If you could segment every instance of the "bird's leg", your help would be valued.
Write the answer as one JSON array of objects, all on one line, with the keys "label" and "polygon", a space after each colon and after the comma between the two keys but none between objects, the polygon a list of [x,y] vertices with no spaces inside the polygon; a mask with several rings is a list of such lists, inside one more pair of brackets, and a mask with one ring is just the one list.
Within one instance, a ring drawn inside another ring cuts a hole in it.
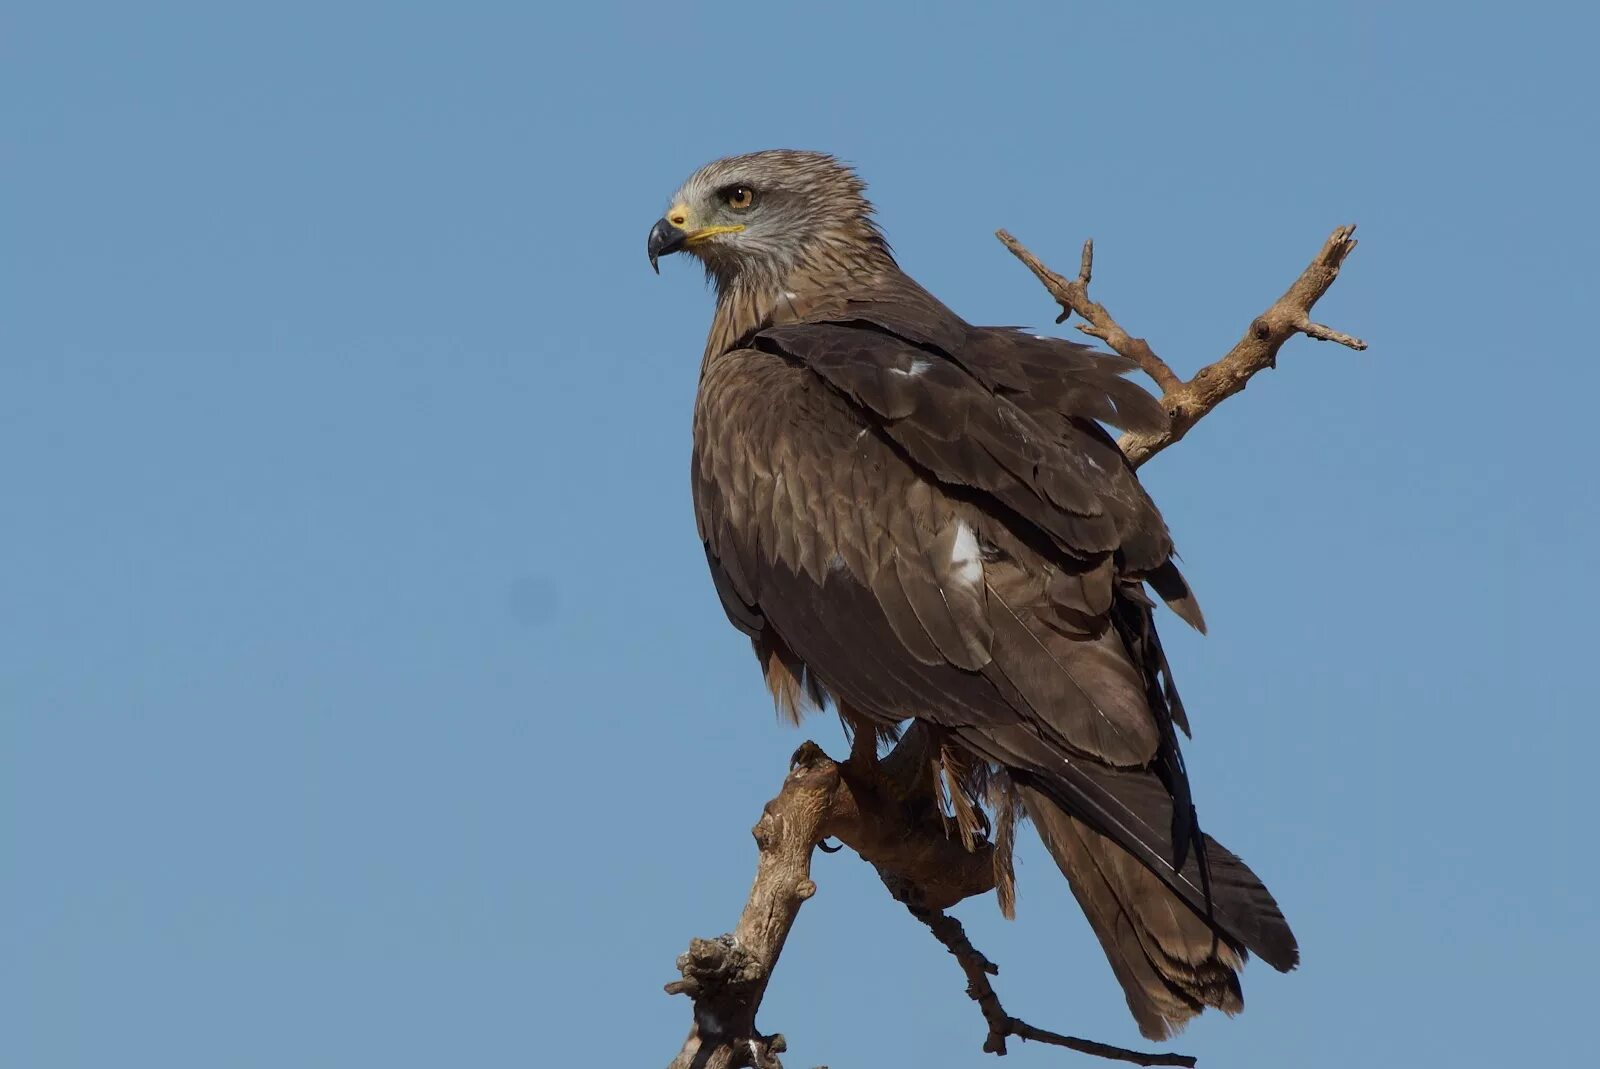
[{"label": "bird's leg", "polygon": [[847,760],[854,771],[865,774],[876,773],[879,763],[876,733],[870,725],[864,727],[858,724],[852,735],[850,756]]},{"label": "bird's leg", "polygon": [[838,712],[851,739],[851,751],[846,763],[848,773],[856,778],[869,779],[878,779],[879,762],[878,749],[878,729],[876,723],[842,703]]},{"label": "bird's leg", "polygon": [[934,737],[937,731],[922,721],[915,721],[902,735],[898,743],[881,761],[881,775],[891,795],[914,810],[937,809],[937,744]]}]

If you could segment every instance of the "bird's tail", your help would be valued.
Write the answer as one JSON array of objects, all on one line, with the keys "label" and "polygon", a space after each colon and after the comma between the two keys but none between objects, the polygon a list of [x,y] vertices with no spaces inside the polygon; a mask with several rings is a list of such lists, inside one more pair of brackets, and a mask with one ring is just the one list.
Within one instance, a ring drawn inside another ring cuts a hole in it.
[{"label": "bird's tail", "polygon": [[[1069,814],[1034,786],[1019,786],[1022,803],[1087,916],[1126,995],[1127,1003],[1144,1037],[1157,1040],[1167,1038],[1209,1005],[1232,1015],[1244,1008],[1238,972],[1248,954],[1242,942],[1214,926],[1152,871],[1117,844]],[[1205,848],[1217,914],[1248,917],[1258,925],[1280,928],[1292,947],[1292,936],[1268,891],[1243,862],[1207,837]],[[1271,962],[1279,968],[1292,967],[1292,962]]]}]

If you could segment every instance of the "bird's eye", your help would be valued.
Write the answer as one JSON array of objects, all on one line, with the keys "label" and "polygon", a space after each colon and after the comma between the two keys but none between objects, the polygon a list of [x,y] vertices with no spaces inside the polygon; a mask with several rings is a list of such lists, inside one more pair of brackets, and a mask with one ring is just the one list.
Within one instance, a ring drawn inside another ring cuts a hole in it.
[{"label": "bird's eye", "polygon": [[731,187],[725,191],[726,201],[729,207],[738,210],[744,210],[752,206],[755,196],[753,189],[747,186],[739,185]]}]

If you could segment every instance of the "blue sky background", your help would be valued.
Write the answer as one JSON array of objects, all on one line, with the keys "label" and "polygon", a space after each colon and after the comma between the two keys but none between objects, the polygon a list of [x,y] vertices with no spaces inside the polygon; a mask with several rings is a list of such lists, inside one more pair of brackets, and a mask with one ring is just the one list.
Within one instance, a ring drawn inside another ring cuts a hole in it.
[{"label": "blue sky background", "polygon": [[[1370,340],[1366,354],[1296,339],[1271,371],[1147,469],[1214,626],[1205,640],[1165,627],[1198,735],[1189,751],[1206,823],[1265,875],[1300,934],[1306,964],[1289,977],[1249,968],[1245,1016],[1198,1020],[1176,1045],[1211,1066],[1510,1065],[1554,1058],[1592,1016],[1597,854],[1593,840],[1595,451],[1596,15],[1581,5],[1232,4],[709,4],[6,4],[0,32],[0,1061],[19,1068],[664,1065],[686,1030],[688,1003],[660,993],[688,939],[730,928],[754,867],[749,829],[804,736],[838,748],[835,725],[778,726],[745,643],[722,619],[694,535],[687,484],[690,404],[711,299],[688,262],[648,272],[644,236],[680,179],[710,157],[776,145],[831,149],[861,166],[904,266],[971,320],[1048,325],[1055,307],[990,235],[1004,225],[1063,270],[1096,238],[1098,297],[1183,373],[1219,355],[1300,270],[1335,224],[1359,222],[1362,243],[1318,317]],[[849,854],[817,858],[819,893],[802,915],[761,1019],[791,1037],[791,1066],[981,1066],[981,1025],[955,967]],[[1020,920],[1003,923],[988,899],[961,907],[1011,1010],[1046,1026],[1137,1044],[1115,982],[1066,888],[1030,839],[1021,856]],[[1012,1045],[1016,1067],[1090,1064],[1058,1051]]]}]

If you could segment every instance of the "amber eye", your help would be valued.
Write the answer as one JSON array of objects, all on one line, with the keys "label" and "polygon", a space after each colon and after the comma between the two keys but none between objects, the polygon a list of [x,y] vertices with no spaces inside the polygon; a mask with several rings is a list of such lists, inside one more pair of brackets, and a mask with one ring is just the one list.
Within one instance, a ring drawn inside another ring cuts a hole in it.
[{"label": "amber eye", "polygon": [[755,194],[750,187],[740,185],[729,188],[725,194],[727,203],[732,209],[743,210],[752,206]]}]

